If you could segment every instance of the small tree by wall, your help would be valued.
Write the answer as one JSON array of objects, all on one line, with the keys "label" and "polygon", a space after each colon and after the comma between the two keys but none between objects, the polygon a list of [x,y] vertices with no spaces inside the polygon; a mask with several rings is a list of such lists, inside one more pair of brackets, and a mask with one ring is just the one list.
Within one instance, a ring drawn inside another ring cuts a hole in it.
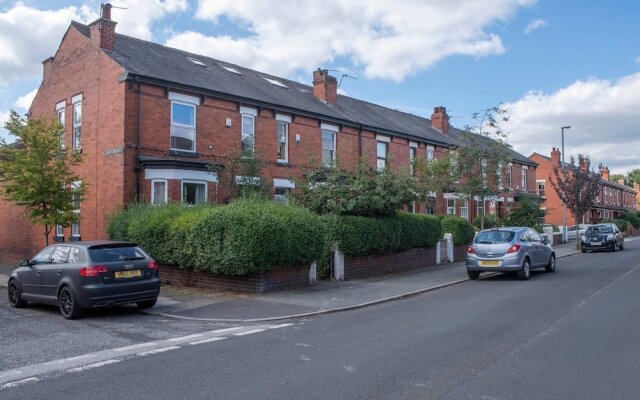
[{"label": "small tree by wall", "polygon": [[69,226],[79,218],[74,212],[82,200],[86,186],[79,175],[72,170],[81,163],[83,158],[80,152],[66,149],[61,142],[61,134],[63,127],[58,123],[39,118],[26,119],[19,116],[15,111],[11,111],[10,118],[5,127],[16,140],[16,144],[8,145],[4,140],[0,141],[0,192],[5,199],[25,208],[32,223],[43,226],[45,243],[47,246],[50,232],[56,225]]},{"label": "small tree by wall", "polygon": [[271,186],[263,174],[266,163],[257,149],[253,154],[248,154],[240,152],[233,152],[225,154],[225,165],[213,164],[208,165],[209,170],[216,174],[221,186],[227,194],[228,201],[232,201],[240,198],[267,198],[269,194]]},{"label": "small tree by wall", "polygon": [[[573,155],[570,156],[570,163],[563,165],[554,165],[552,172],[549,176],[549,180],[552,186],[558,195],[561,201],[573,214],[577,221],[582,221],[582,218],[592,205],[599,194],[599,185],[601,178],[599,174],[594,174],[591,168],[590,158],[586,155],[578,154],[578,165]],[[576,247],[580,248],[580,242],[576,241]]]}]

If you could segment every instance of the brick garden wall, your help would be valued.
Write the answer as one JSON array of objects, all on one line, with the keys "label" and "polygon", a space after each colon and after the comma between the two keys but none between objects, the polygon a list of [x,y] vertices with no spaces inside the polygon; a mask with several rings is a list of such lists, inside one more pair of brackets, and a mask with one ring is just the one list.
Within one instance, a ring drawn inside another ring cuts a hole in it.
[{"label": "brick garden wall", "polygon": [[229,276],[204,272],[200,272],[190,271],[168,266],[161,266],[160,271],[161,279],[167,281],[171,284],[194,287],[249,293],[262,293],[276,290],[298,288],[307,286],[309,282],[309,266],[305,266],[277,269],[272,271],[246,276]]}]

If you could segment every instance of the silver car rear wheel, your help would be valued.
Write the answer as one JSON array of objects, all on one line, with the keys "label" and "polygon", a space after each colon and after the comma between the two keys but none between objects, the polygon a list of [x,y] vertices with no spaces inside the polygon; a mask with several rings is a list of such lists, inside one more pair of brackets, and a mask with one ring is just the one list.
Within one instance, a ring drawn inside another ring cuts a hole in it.
[{"label": "silver car rear wheel", "polygon": [[528,280],[530,277],[530,263],[528,259],[525,259],[525,260],[521,269],[518,273],[518,278],[521,280]]}]

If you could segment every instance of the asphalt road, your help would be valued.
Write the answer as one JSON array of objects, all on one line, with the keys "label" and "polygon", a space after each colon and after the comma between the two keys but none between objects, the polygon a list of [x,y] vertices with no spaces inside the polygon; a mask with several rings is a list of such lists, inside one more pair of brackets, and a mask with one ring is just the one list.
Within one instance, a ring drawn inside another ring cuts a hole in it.
[{"label": "asphalt road", "polygon": [[[0,390],[0,399],[105,399],[124,398],[147,399],[560,399],[640,399],[640,345],[640,241],[627,242],[625,252],[582,254],[558,260],[556,273],[536,272],[526,283],[505,275],[465,283],[408,299],[344,313],[327,315],[305,320],[292,320],[288,326],[268,327],[235,333],[216,333],[220,338],[169,346],[163,342],[155,352],[144,352],[96,365],[90,369],[78,369],[30,379],[18,385]],[[18,343],[22,332],[16,328],[11,339]],[[107,339],[99,335],[95,340],[97,346]],[[3,345],[1,354],[3,363],[8,347]],[[155,327],[163,327],[161,322],[150,319]],[[165,321],[175,329],[176,321]],[[63,348],[71,343],[58,343]]]}]

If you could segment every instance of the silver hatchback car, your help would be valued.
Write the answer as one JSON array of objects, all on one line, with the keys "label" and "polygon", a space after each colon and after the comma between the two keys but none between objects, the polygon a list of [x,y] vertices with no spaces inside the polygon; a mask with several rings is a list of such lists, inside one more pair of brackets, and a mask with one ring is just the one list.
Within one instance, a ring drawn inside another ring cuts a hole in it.
[{"label": "silver hatchback car", "polygon": [[523,280],[529,279],[531,270],[537,268],[544,268],[548,272],[555,272],[555,254],[550,243],[534,230],[526,227],[507,227],[490,229],[479,232],[473,242],[467,249],[466,266],[469,279],[477,279],[481,272],[497,271],[502,272],[517,272],[519,278]]}]

